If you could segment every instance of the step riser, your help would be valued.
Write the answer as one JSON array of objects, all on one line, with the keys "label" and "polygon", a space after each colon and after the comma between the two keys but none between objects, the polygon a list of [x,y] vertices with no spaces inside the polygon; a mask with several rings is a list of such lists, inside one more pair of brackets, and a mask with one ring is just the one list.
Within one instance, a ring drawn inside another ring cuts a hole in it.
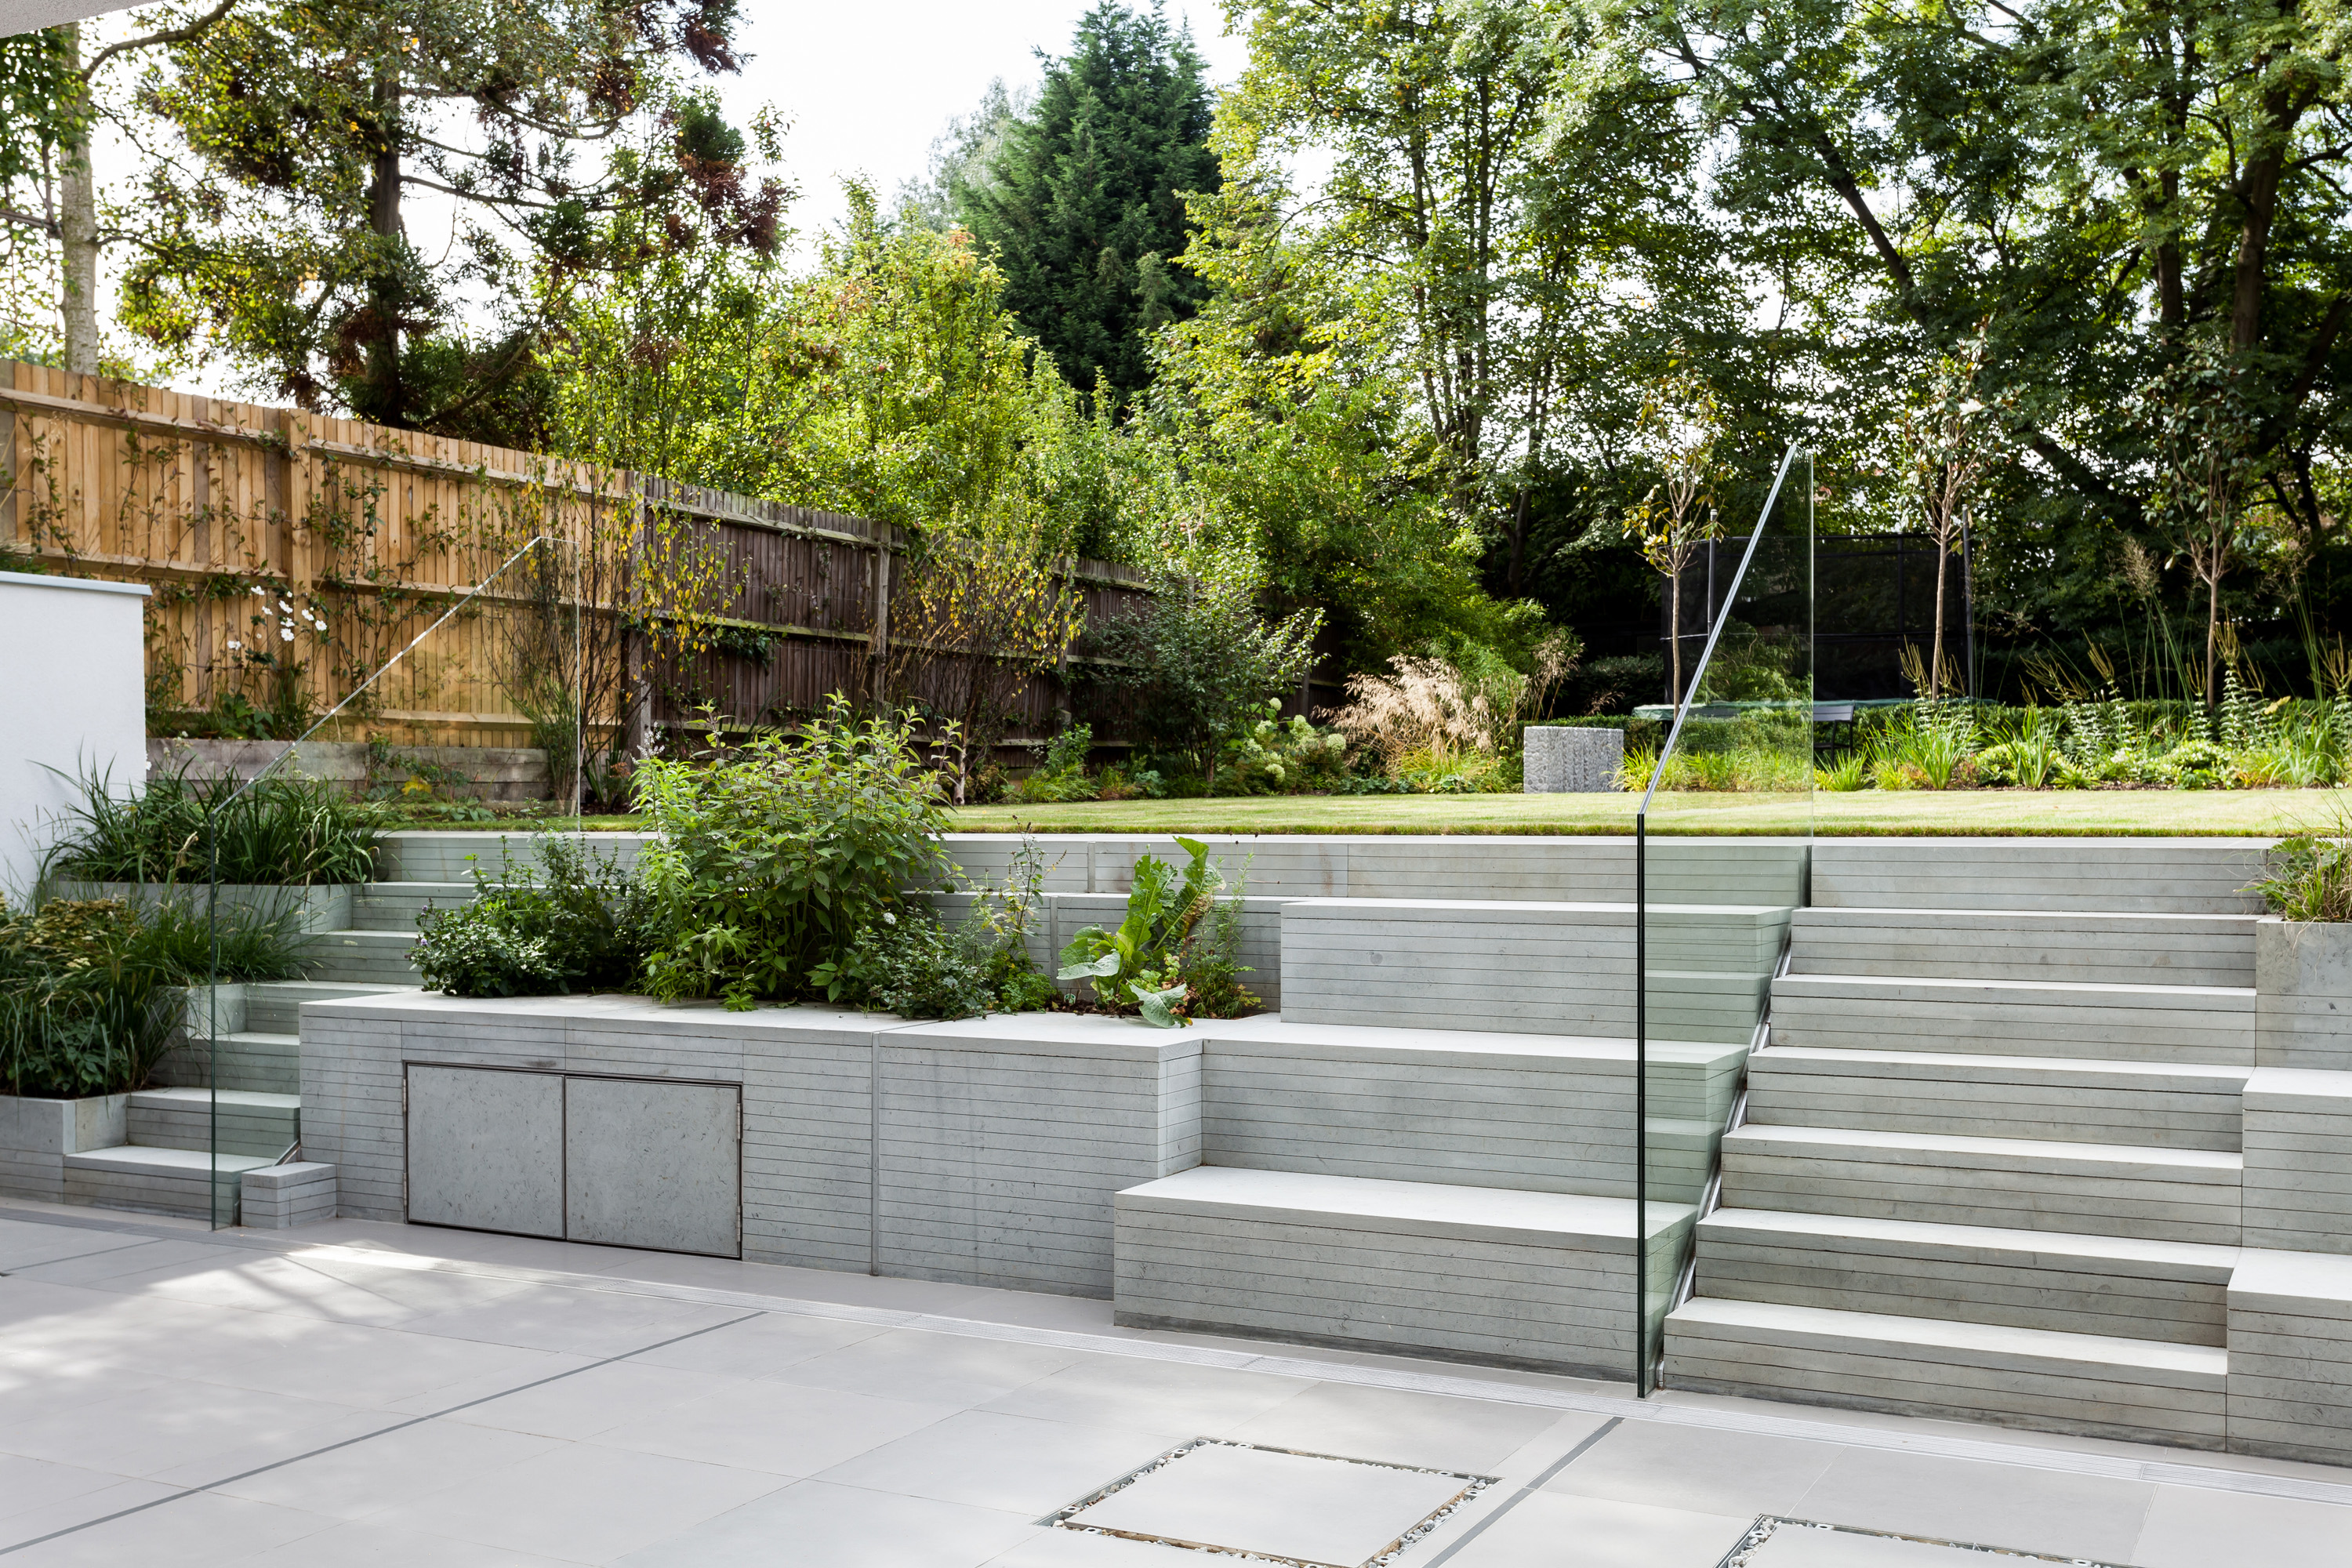
[{"label": "step riser", "polygon": [[[219,1152],[278,1158],[296,1142],[298,1115],[291,1110],[222,1107],[216,1119]],[[141,1146],[203,1151],[214,1147],[215,1121],[211,1113],[200,1108],[159,1108],[141,1105],[135,1097],[128,1114],[128,1142]]]},{"label": "step riser", "polygon": [[299,1042],[292,1038],[263,1040],[226,1037],[208,1057],[205,1042],[194,1040],[172,1052],[157,1066],[152,1081],[162,1087],[214,1088],[226,1091],[299,1094],[300,1068]]},{"label": "step riser", "polygon": [[1830,1049],[1877,1050],[1898,1049],[1956,1054],[2048,1057],[2157,1063],[2197,1063],[2251,1068],[2254,1062],[2252,1005],[2230,1011],[2144,1006],[2059,1005],[1976,998],[1927,998],[1837,995],[1782,980],[1773,987],[1771,1039],[1777,1045]]},{"label": "step riser", "polygon": [[[1621,1059],[1331,1047],[1310,1054],[1270,1041],[1215,1037],[1203,1043],[1202,1122],[1203,1163],[1374,1179],[1625,1197],[1634,1194],[1633,1076],[1629,1047]],[[1699,1059],[1653,1061],[1648,1085],[1654,1195],[1690,1202],[1705,1177],[1712,1145],[1707,1135],[1726,1121],[1745,1051],[1726,1046]],[[1703,1047],[1661,1047],[1661,1052],[1698,1058]]]},{"label": "step riser", "polygon": [[[1633,1032],[1634,911],[1622,906],[1524,905],[1303,899],[1284,906],[1281,954],[1283,1012],[1293,1021],[1349,1026],[1487,1030],[1626,1037]],[[1651,1037],[1744,1045],[1752,1034],[1764,985],[1777,961],[1786,913],[1759,909],[1654,910],[1650,925]]]},{"label": "step riser", "polygon": [[450,909],[471,903],[477,894],[469,885],[454,885],[446,889],[437,888],[429,893],[362,891],[355,898],[351,925],[352,929],[413,934],[419,920],[426,911]]},{"label": "step riser", "polygon": [[2240,1148],[2242,1119],[2237,1090],[2159,1090],[2082,1084],[1988,1081],[1995,1068],[1979,1077],[1950,1068],[1870,1066],[1853,1071],[1826,1070],[1818,1061],[1789,1062],[1780,1051],[1766,1051],[1751,1059],[1748,1121],[1756,1124],[1843,1128],[1940,1135],[2013,1138],[2231,1152]]},{"label": "step riser", "polygon": [[2260,900],[2242,890],[2263,873],[2261,843],[2200,843],[2174,840],[1878,840],[1855,843],[1817,842],[1812,850],[1811,902],[1827,907],[2201,914],[2260,914]]},{"label": "step riser", "polygon": [[1986,1263],[1916,1248],[1898,1252],[1867,1251],[1811,1236],[1777,1237],[1710,1234],[1702,1221],[1697,1257],[1696,1294],[1701,1297],[2216,1347],[2226,1344],[2226,1280],[2097,1270],[2062,1259]]},{"label": "step riser", "polygon": [[1722,1203],[1732,1207],[2233,1246],[2241,1243],[2240,1195],[2235,1173],[2212,1180],[2001,1168],[1986,1169],[1870,1159],[1848,1153],[1758,1152],[1725,1140]]},{"label": "step riser", "polygon": [[[396,932],[345,931],[315,936],[306,950],[303,967],[310,979],[345,984],[415,985],[420,978],[413,962],[414,936]],[[248,1027],[259,1027],[252,1023],[253,1004],[248,1000]]]},{"label": "step riser", "polygon": [[1666,1326],[1665,1381],[1670,1389],[1755,1397],[2216,1450],[2227,1442],[2227,1393],[2225,1377],[2181,1374],[2143,1383],[2060,1361],[2016,1368],[1971,1365],[1964,1355],[1815,1337],[1742,1331],[1714,1324],[1693,1326],[1670,1317]]},{"label": "step riser", "polygon": [[1906,925],[1868,925],[1844,921],[1829,923],[1801,914],[1791,942],[1791,972],[1801,973],[2026,981],[2055,984],[2143,984],[2252,988],[2255,983],[2252,922],[2237,931],[2148,933],[2144,930],[2103,933],[2011,927],[1989,930],[1927,929]]},{"label": "step riser", "polygon": [[[79,1168],[68,1163],[64,1175],[65,1201],[71,1205],[209,1219],[213,1214],[213,1195],[210,1182],[200,1173],[185,1176],[136,1175],[124,1173]],[[222,1201],[234,1205],[236,1181],[224,1176],[221,1183]]]}]

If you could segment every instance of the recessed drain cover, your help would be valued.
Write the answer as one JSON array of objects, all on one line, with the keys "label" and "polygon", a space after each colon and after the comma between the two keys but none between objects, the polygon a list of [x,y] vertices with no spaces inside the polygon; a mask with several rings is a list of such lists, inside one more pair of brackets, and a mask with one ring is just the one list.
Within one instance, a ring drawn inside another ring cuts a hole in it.
[{"label": "recessed drain cover", "polygon": [[1940,1541],[1764,1515],[1724,1560],[1719,1568],[2023,1568],[2027,1564],[2062,1564],[2068,1568],[2119,1568],[2089,1559],[2047,1555],[2009,1549]]},{"label": "recessed drain cover", "polygon": [[1425,1534],[1455,1508],[1492,1483],[1490,1478],[1284,1450],[1205,1437],[1187,1444],[1050,1517],[1055,1526],[1305,1568],[1373,1568]]}]

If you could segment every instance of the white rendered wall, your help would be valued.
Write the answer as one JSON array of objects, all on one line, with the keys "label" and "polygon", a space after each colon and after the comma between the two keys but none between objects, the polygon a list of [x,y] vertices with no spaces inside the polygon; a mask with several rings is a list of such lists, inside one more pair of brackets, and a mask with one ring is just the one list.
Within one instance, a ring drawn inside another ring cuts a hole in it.
[{"label": "white rendered wall", "polygon": [[71,780],[85,771],[110,771],[117,792],[130,795],[143,786],[146,768],[142,609],[149,590],[138,585],[0,572],[0,888],[19,908],[37,874],[39,856],[59,817],[79,796]]}]

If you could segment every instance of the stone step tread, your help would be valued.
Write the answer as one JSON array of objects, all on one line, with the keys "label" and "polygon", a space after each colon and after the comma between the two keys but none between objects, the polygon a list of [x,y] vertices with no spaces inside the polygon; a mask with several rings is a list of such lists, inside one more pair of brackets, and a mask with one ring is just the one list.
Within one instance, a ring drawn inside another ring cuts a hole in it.
[{"label": "stone step tread", "polygon": [[357,889],[361,896],[374,894],[396,896],[426,896],[444,893],[460,893],[471,896],[475,889],[473,882],[466,880],[390,880],[360,884]]},{"label": "stone step tread", "polygon": [[225,1173],[264,1168],[278,1163],[272,1155],[207,1154],[205,1151],[127,1144],[105,1149],[68,1153],[63,1157],[66,1166],[140,1175],[199,1178],[210,1168]]},{"label": "stone step tread", "polygon": [[2219,1245],[1806,1213],[1725,1207],[1698,1221],[1699,1242],[1769,1241],[1796,1251],[1813,1240],[1853,1244],[1849,1249],[1898,1255],[1935,1254],[2063,1268],[2094,1268],[2109,1263],[2159,1269],[2226,1284],[2241,1261],[2242,1248]]},{"label": "stone step tread", "polygon": [[2021,1364],[2062,1363],[2105,1369],[2123,1377],[2134,1373],[2154,1373],[2208,1380],[2217,1391],[2226,1386],[2229,1352],[2221,1348],[1987,1324],[1957,1320],[1908,1318],[1816,1308],[1696,1297],[1668,1316],[1668,1328],[1708,1325],[1812,1340],[1866,1344],[1875,1351],[1958,1352]]},{"label": "stone step tread", "polygon": [[[338,1000],[408,990],[414,987],[385,983],[302,980],[246,983],[248,1005],[257,992],[272,998],[289,1000]],[[367,935],[378,935],[382,933],[361,932]]]},{"label": "stone step tread", "polygon": [[2009,925],[2028,925],[2043,929],[2124,930],[2138,926],[2159,931],[2192,931],[2201,929],[2251,933],[2263,916],[2254,913],[2122,911],[1973,909],[1963,910],[1897,906],[1807,906],[1795,911],[1798,931],[1832,926],[1871,926],[1898,920],[1913,921],[1939,931],[1958,933],[1975,928],[1999,929]]},{"label": "stone step tread", "polygon": [[396,942],[406,945],[415,942],[415,932],[404,931],[362,928],[349,928],[312,932],[311,939],[314,943],[333,941],[354,944],[363,942]]},{"label": "stone step tread", "polygon": [[2215,1063],[2147,1062],[2118,1058],[2037,1057],[2025,1055],[1904,1051],[1806,1046],[1776,1046],[1751,1058],[1751,1071],[1801,1065],[1811,1069],[1869,1076],[1884,1071],[1898,1071],[1906,1077],[1931,1076],[1927,1072],[1902,1069],[1934,1069],[1978,1080],[2012,1075],[2025,1080],[2052,1075],[2075,1080],[2105,1078],[2132,1081],[2134,1087],[2159,1088],[2180,1087],[2205,1079],[2218,1091],[2240,1090],[2254,1070],[2252,1067]]},{"label": "stone step tread", "polygon": [[2238,1174],[2243,1171],[2243,1157],[2241,1153],[2190,1149],[1845,1129],[1748,1123],[1724,1136],[1726,1157],[1736,1152],[1801,1153],[1810,1151],[1832,1160],[1845,1152],[1918,1153],[1947,1156],[1958,1163],[2024,1162],[2123,1165],[2187,1173]]},{"label": "stone step tread", "polygon": [[[1628,1199],[1260,1170],[1233,1166],[1202,1165],[1118,1193],[1121,1205],[1237,1217],[1283,1215],[1296,1221],[1324,1215],[1336,1222],[1388,1222],[1425,1233],[1519,1237],[1563,1240],[1604,1237],[1627,1243],[1634,1234],[1636,1205]],[[1695,1214],[1692,1205],[1654,1202],[1648,1205],[1651,1235],[1661,1235]]]},{"label": "stone step tread", "polygon": [[205,1107],[215,1098],[222,1107],[244,1110],[295,1111],[300,1109],[301,1100],[299,1094],[231,1090],[212,1091],[202,1088],[168,1088],[135,1091],[130,1099],[132,1109],[175,1110]]},{"label": "stone step tread", "polygon": [[1851,987],[1867,993],[1937,995],[1972,991],[1998,994],[2019,1001],[2048,1000],[2058,1005],[2087,1005],[2071,999],[2085,996],[2103,1005],[2164,1005],[2194,999],[2221,1004],[2242,1004],[2251,1012],[2256,993],[2253,987],[2234,987],[1958,977],[1899,976],[1791,972],[1774,980],[1775,988],[1827,991],[1833,987]]},{"label": "stone step tread", "polygon": [[[1266,1047],[1344,1059],[1392,1052],[1633,1063],[1637,1045],[1632,1037],[1433,1027],[1390,1027],[1322,1024],[1286,1018],[1277,1013],[1220,1023],[1213,1035],[1202,1032],[1210,1052],[1244,1047]],[[1653,1062],[1715,1062],[1743,1047],[1653,1038],[1647,1044]]]}]

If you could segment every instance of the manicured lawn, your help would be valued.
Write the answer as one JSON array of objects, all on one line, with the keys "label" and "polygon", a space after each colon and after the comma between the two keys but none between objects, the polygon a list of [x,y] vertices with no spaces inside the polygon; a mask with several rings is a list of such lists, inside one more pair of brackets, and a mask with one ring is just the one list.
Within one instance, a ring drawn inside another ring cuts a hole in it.
[{"label": "manicured lawn", "polygon": [[[1563,795],[1257,797],[969,807],[949,813],[954,831],[1072,833],[1630,834],[1636,795]],[[1818,793],[1811,800],[1811,829],[1819,835],[2280,835],[2302,827],[2332,828],[2339,812],[2352,815],[2352,793],[2329,790],[2198,791],[1982,791]],[[1802,828],[1805,805],[1783,797],[1689,793],[1661,797],[1650,822],[1651,832],[1785,833]],[[525,837],[537,827],[571,832],[572,820],[550,818],[485,824],[415,823],[425,831],[482,831]],[[635,816],[590,816],[579,825],[590,831],[633,831],[643,825]]]},{"label": "manicured lawn", "polygon": [[[1266,797],[970,807],[950,813],[954,830],[970,832],[1100,832],[1546,834],[1629,833],[1638,796],[1614,794],[1557,795]],[[1811,825],[1816,834],[2274,836],[2302,827],[2329,828],[2339,812],[2352,811],[2352,795],[2331,790],[2198,791],[1999,791],[1822,793],[1812,798]],[[1802,826],[1803,805],[1782,797],[1685,794],[1661,799],[1651,818],[1652,832],[1782,833]]]}]

